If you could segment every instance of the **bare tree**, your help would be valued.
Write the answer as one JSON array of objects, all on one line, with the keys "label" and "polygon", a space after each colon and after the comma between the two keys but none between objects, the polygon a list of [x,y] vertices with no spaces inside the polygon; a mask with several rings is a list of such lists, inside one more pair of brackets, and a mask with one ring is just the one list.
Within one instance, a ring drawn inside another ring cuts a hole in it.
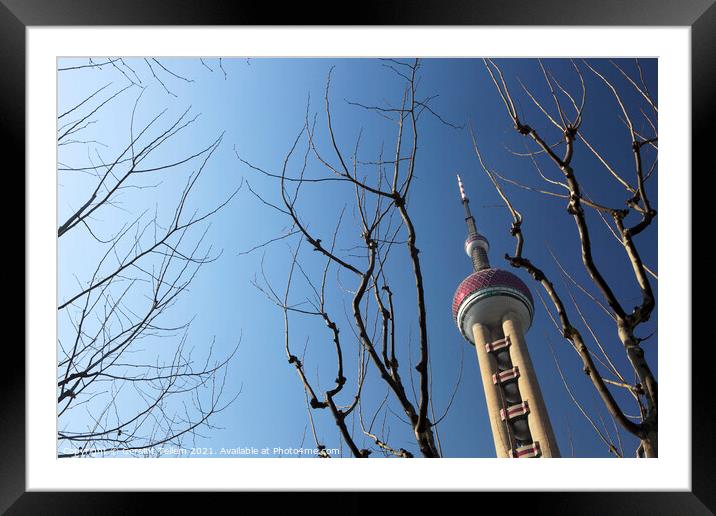
[{"label": "bare tree", "polygon": [[[90,71],[105,74],[112,70],[129,85],[143,88],[152,82],[158,83],[167,95],[177,98],[171,83],[173,82],[194,83],[195,80],[179,73],[173,69],[173,65],[166,62],[171,60],[150,57],[144,58],[129,58],[117,57],[95,58],[91,57],[58,67],[58,72],[62,74],[79,70]],[[221,57],[211,59],[199,57],[197,64],[212,73],[219,71],[226,81],[228,75]]]},{"label": "bare tree", "polygon": [[[610,62],[614,72],[644,103],[640,106],[625,102],[624,94],[606,74],[589,61],[571,62],[580,92],[570,92],[542,61],[537,64],[548,89],[547,100],[542,100],[520,81],[524,95],[546,119],[547,129],[538,129],[525,121],[517,98],[512,92],[499,65],[487,58],[483,63],[515,130],[532,142],[533,149],[519,155],[529,158],[545,186],[531,186],[526,179],[517,180],[506,177],[487,165],[473,135],[474,149],[480,164],[506,205],[512,217],[511,233],[516,242],[515,253],[504,257],[512,266],[525,269],[541,286],[547,299],[542,298],[548,313],[562,337],[570,343],[579,357],[584,371],[613,420],[640,440],[637,457],[658,457],[658,383],[644,354],[642,343],[652,335],[641,335],[643,326],[652,316],[656,301],[651,285],[657,278],[656,272],[643,262],[636,240],[637,236],[654,227],[656,211],[647,189],[649,179],[657,175],[658,136],[656,118],[658,107],[647,86],[640,61],[636,60],[633,73],[629,74],[617,62]],[[565,279],[565,290],[573,302],[571,309],[544,269],[525,255],[525,235],[522,229],[524,216],[509,199],[504,188],[505,183],[566,201],[566,213],[572,220],[578,236],[579,254],[591,286],[582,285],[562,265],[555,255],[554,260]],[[618,116],[625,126],[624,149],[630,149],[633,158],[633,171],[628,174],[615,166],[582,129],[583,117],[586,111],[587,91],[585,74],[589,74],[610,93]],[[605,268],[594,256],[592,246],[594,232],[606,228],[623,250],[626,269],[632,271],[634,288],[638,289],[641,301],[630,310],[625,305],[628,300],[616,294],[619,290]],[[592,155],[603,169],[604,181],[612,181],[626,192],[626,201],[589,198],[581,183],[586,175],[596,176],[591,166],[574,167],[574,158],[577,153]],[[573,294],[571,288],[577,288],[603,311],[612,323],[613,334],[597,335]],[[569,391],[571,397],[613,454],[620,456],[621,442],[615,442],[603,423],[602,430]],[[634,380],[620,371],[614,348],[607,345],[610,341],[619,342],[623,357],[633,370]],[[599,352],[592,349],[574,321],[575,312]],[[549,177],[539,165],[539,160],[548,162],[558,171],[557,178]],[[599,219],[595,227],[594,219],[587,216],[587,210],[594,210]],[[636,115],[642,120],[647,130],[637,130]],[[638,414],[634,415],[626,406],[629,398]],[[627,397],[615,395],[615,390],[629,393]]]},{"label": "bare tree", "polygon": [[[237,153],[237,158],[250,169],[279,186],[279,198],[277,202],[249,187],[262,203],[286,217],[289,226],[285,233],[253,249],[257,249],[281,239],[294,239],[285,287],[281,292],[262,270],[262,277],[254,283],[284,314],[286,358],[295,370],[307,395],[312,432],[319,451],[327,447],[318,437],[311,411],[329,410],[341,438],[354,457],[366,457],[376,451],[388,456],[411,457],[415,454],[402,446],[390,444],[390,420],[407,425],[420,453],[425,457],[441,457],[438,425],[445,415],[436,416],[432,405],[427,310],[417,235],[408,207],[411,187],[414,181],[419,137],[419,120],[424,113],[449,126],[431,107],[432,96],[421,97],[418,92],[419,61],[408,62],[386,59],[382,63],[405,84],[399,104],[369,105],[348,101],[351,106],[372,112],[389,121],[395,134],[392,157],[386,157],[382,146],[377,159],[361,160],[361,133],[350,150],[341,147],[335,131],[330,95],[331,71],[328,75],[324,99],[325,131],[321,134],[317,128],[318,116],[307,108],[305,122],[286,155],[280,172],[273,172],[249,162]],[[309,317],[323,322],[327,330],[324,339],[332,344],[334,360],[334,381],[330,387],[322,389],[304,359],[307,349],[302,354],[297,351],[291,323],[293,317]],[[300,208],[301,193],[316,184],[333,185],[352,199],[350,211],[346,205],[335,219],[331,236],[322,236],[315,227],[321,223],[305,219]],[[389,261],[402,248],[410,264],[415,299],[399,301],[411,305],[416,319],[414,326],[417,337],[417,364],[406,367],[401,361],[410,356],[410,341],[405,338],[412,323],[406,320],[401,328],[393,292]],[[364,396],[372,373],[377,373],[373,389],[382,384],[386,394],[382,402],[373,403]],[[305,147],[295,173],[290,172],[300,145]],[[351,215],[357,230],[344,230],[344,221]],[[346,314],[334,313],[342,300]],[[318,176],[310,173],[314,165],[323,171]],[[312,271],[318,260],[322,261],[321,270]],[[297,293],[296,284],[299,280],[304,287]]]},{"label": "bare tree", "polygon": [[[239,188],[211,208],[192,207],[192,193],[222,141],[222,134],[193,153],[171,144],[198,120],[188,109],[171,119],[166,109],[149,115],[148,122],[137,123],[150,112],[141,103],[145,88],[131,64],[120,58],[90,59],[87,68],[113,67],[127,77],[127,86],[104,85],[58,116],[59,181],[67,181],[82,193],[60,200],[74,204],[68,213],[62,214],[57,232],[59,249],[76,257],[59,266],[57,399],[58,421],[58,457],[104,454],[161,455],[163,446],[183,447],[186,440],[197,437],[202,428],[212,428],[212,417],[226,408],[239,394],[226,398],[225,387],[227,367],[237,348],[221,359],[213,357],[213,342],[193,346],[189,321],[179,322],[171,310],[202,268],[221,256],[206,243],[209,219],[233,199]],[[101,142],[92,130],[104,121],[115,127],[125,122],[127,138],[123,144]],[[171,172],[175,182],[188,167],[172,210],[161,205],[161,197],[172,193],[163,189],[164,174]],[[157,59],[147,59],[145,63],[181,80],[190,81],[169,70]],[[132,92],[137,97],[123,108],[107,114],[107,110]],[[88,164],[70,165],[64,162],[82,155],[78,148],[86,152]],[[147,189],[155,199],[154,207],[140,204],[152,200],[136,195]],[[64,73],[86,66],[80,65],[59,70]]]}]

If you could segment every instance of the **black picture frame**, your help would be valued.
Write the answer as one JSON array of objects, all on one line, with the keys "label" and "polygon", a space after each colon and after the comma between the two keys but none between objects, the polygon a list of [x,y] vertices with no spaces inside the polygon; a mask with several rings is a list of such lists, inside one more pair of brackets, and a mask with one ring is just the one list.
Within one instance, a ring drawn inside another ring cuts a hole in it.
[{"label": "black picture frame", "polygon": [[[3,75],[0,117],[6,158],[6,185],[10,185],[9,176],[16,182],[4,192],[6,241],[25,242],[25,226],[18,223],[20,209],[9,210],[7,200],[24,198],[24,186],[25,144],[25,31],[28,26],[97,25],[321,25],[482,25],[691,26],[692,107],[692,140],[693,170],[713,170],[709,141],[714,115],[716,44],[716,7],[713,0],[595,0],[578,2],[561,0],[521,1],[432,0],[423,2],[365,1],[350,5],[323,1],[286,3],[279,6],[267,2],[206,0],[195,2],[183,0],[0,0],[0,57]],[[0,510],[9,514],[132,514],[146,511],[156,496],[166,514],[178,508],[186,511],[194,504],[205,512],[228,502],[225,495],[209,504],[205,498],[218,496],[207,492],[189,501],[184,494],[68,493],[27,493],[25,487],[25,354],[17,339],[11,339],[5,334],[0,396]],[[713,514],[716,510],[716,457],[712,424],[692,424],[692,490],[688,492],[567,492],[478,493],[485,510],[498,511],[508,503],[510,511],[528,510],[535,514]],[[692,411],[695,423],[715,420],[714,407],[706,381],[711,375],[706,342],[701,347],[697,338],[685,334],[683,342],[667,344],[680,353],[692,342]],[[284,497],[286,505],[364,514],[393,503],[387,496],[384,501],[371,500],[359,493],[346,495],[339,502],[318,503],[316,494],[304,493]],[[423,496],[400,496],[400,512],[429,510]],[[267,504],[241,494],[242,504]],[[4,285],[11,293],[8,277],[20,278],[7,269]],[[452,501],[456,510],[466,502],[461,495]],[[271,497],[271,513],[281,502]],[[8,314],[5,328],[12,328]],[[19,299],[17,294],[4,299]]]}]

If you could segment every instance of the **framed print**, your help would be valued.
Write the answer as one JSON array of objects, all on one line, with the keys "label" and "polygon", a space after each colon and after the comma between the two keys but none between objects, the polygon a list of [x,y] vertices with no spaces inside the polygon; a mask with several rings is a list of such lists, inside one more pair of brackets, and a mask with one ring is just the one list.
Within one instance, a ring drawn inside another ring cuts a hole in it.
[{"label": "framed print", "polygon": [[2,505],[10,513],[139,511],[153,495],[127,496],[124,491],[172,492],[166,505],[186,507],[182,492],[288,491],[307,504],[322,491],[343,491],[353,510],[369,510],[364,491],[404,491],[410,505],[419,491],[477,492],[513,509],[578,514],[707,514],[715,508],[707,358],[693,333],[691,279],[692,169],[708,151],[716,11],[711,2],[613,4],[609,2],[490,5],[458,2],[402,7],[396,3],[358,9],[349,25],[296,8],[271,9],[255,4],[188,6],[179,2],[2,2],[5,75],[3,109],[8,149],[26,148],[14,168],[24,170],[25,234],[11,240],[25,242],[25,349],[11,346],[3,412]]}]

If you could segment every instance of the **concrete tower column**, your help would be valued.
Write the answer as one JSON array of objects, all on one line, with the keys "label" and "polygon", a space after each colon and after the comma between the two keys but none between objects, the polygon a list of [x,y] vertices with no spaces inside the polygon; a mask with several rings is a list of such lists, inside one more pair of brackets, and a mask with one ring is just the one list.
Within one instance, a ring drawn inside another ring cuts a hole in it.
[{"label": "concrete tower column", "polygon": [[493,436],[497,458],[506,458],[510,456],[510,441],[507,431],[506,425],[501,421],[500,414],[500,410],[502,406],[498,390],[498,386],[494,385],[492,378],[497,371],[497,368],[493,358],[487,353],[485,345],[492,341],[490,329],[486,326],[477,322],[472,327],[475,345],[486,401],[490,424]]},{"label": "concrete tower column", "polygon": [[513,364],[519,368],[520,373],[518,384],[522,398],[528,402],[529,408],[528,423],[533,440],[539,442],[543,457],[560,457],[556,439],[547,412],[546,407],[537,378],[517,315],[513,312],[509,312],[502,318],[502,326],[505,337],[509,338],[511,343],[510,352]]}]

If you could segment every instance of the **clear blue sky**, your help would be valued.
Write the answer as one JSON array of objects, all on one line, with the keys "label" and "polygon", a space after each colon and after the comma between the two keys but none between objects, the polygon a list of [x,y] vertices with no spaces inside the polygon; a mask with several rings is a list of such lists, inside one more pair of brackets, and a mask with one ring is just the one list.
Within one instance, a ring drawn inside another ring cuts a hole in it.
[{"label": "clear blue sky", "polygon": [[[163,321],[168,325],[194,317],[188,337],[200,356],[214,338],[216,355],[230,353],[241,335],[241,346],[229,369],[227,393],[242,391],[236,402],[214,419],[215,429],[205,429],[195,444],[207,447],[298,447],[306,431],[304,446],[313,447],[302,386],[283,349],[283,314],[250,281],[260,276],[261,260],[274,287],[282,293],[296,238],[279,241],[246,256],[240,253],[279,235],[291,222],[252,196],[245,182],[270,202],[280,202],[278,184],[237,161],[233,149],[258,166],[277,173],[304,120],[308,95],[318,116],[320,147],[329,155],[324,127],[323,96],[328,70],[335,65],[331,90],[333,122],[338,144],[350,155],[362,127],[361,160],[376,160],[383,141],[388,154],[394,151],[394,125],[377,115],[348,104],[345,99],[369,104],[398,103],[402,94],[401,79],[375,59],[223,59],[224,77],[215,58],[205,60],[211,71],[195,59],[161,59],[169,69],[193,82],[161,74],[170,95],[138,59],[126,61],[141,74],[145,90],[136,113],[137,126],[167,108],[166,120],[190,107],[198,121],[153,158],[155,163],[188,155],[210,144],[223,131],[225,136],[191,197],[191,206],[204,211],[222,200],[244,181],[242,191],[212,219],[206,241],[224,254],[201,270],[191,287]],[[475,159],[468,129],[451,129],[426,112],[421,118],[416,176],[408,206],[416,227],[426,291],[435,410],[439,416],[448,403],[464,356],[463,377],[448,416],[439,427],[443,452],[446,457],[491,457],[494,453],[474,349],[461,338],[450,311],[454,289],[472,268],[462,246],[466,231],[454,173],[461,172],[479,228],[490,240],[492,266],[508,267],[502,256],[515,248],[509,232],[510,216]],[[502,174],[534,186],[546,187],[527,158],[512,155],[507,149],[523,153],[527,142],[516,134],[480,59],[425,59],[421,66],[420,96],[437,95],[430,106],[445,119],[459,125],[472,123],[487,162]],[[603,457],[610,456],[565,391],[547,343],[551,343],[577,398],[613,436],[613,425],[568,343],[559,338],[536,294],[539,286],[521,271],[514,270],[535,294],[535,319],[527,339],[563,455]],[[588,285],[580,257],[576,230],[563,201],[507,185],[507,192],[525,218],[526,256],[546,270],[570,307],[572,319],[594,345],[569,300],[567,286],[549,253],[550,248],[576,280]],[[587,93],[583,132],[633,183],[633,164],[627,129],[620,120],[613,95],[584,65]],[[85,139],[100,141],[60,147],[58,161],[78,166],[110,157],[128,142],[131,109],[141,89],[134,85],[97,113],[97,123],[87,129]],[[108,229],[147,210],[168,214],[195,162],[142,179],[143,184],[163,183],[156,188],[126,191],[121,206],[104,210],[95,223]],[[306,185],[298,208],[316,235],[328,241],[342,206],[354,203],[354,189],[341,182]],[[595,214],[589,212],[595,257],[627,308],[639,302],[639,292],[623,251]],[[300,353],[307,339],[306,370],[323,389],[330,388],[335,374],[330,336],[321,321],[292,316],[292,346]],[[417,338],[414,292],[406,250],[400,245],[392,251],[390,268],[395,295],[402,369],[407,383],[409,337]],[[536,59],[498,60],[528,122],[554,143],[559,136],[519,89],[518,77],[555,112]],[[75,279],[87,281],[102,250],[81,227],[60,243],[60,301],[76,288]],[[117,91],[130,83],[120,70],[108,66],[59,72],[58,113],[62,113],[102,85],[113,82],[107,90]],[[589,196],[619,206],[627,195],[583,145],[574,157],[574,170]],[[354,341],[343,311],[351,296],[336,289],[334,268],[328,306],[341,328],[350,365],[342,402],[350,403],[355,383]],[[630,371],[610,319],[584,295],[572,289],[583,311],[624,373]],[[63,220],[85,198],[92,176],[59,172],[58,219]],[[592,64],[617,84],[639,129],[650,131],[639,110],[649,107],[607,60],[593,60]],[[368,420],[387,392],[370,364],[363,410]],[[418,452],[408,426],[389,412],[390,444]],[[338,432],[327,410],[313,412],[320,438],[328,448],[339,447]],[[546,60],[546,64],[567,90],[579,94],[579,84],[568,60]],[[638,242],[645,263],[658,272],[656,224]],[[354,212],[347,211],[337,247],[346,249],[359,243]],[[641,60],[651,96],[657,99],[657,60]],[[308,273],[320,273],[323,264],[308,248],[300,255]],[[657,334],[643,344],[651,365],[657,371]],[[325,177],[326,171],[313,159],[306,170],[309,177]],[[633,456],[637,442],[621,431],[626,456]],[[298,282],[291,298],[298,303],[309,294],[307,286]],[[57,321],[61,339],[72,330],[62,313]],[[557,178],[557,170],[544,159],[539,162],[546,174]],[[617,62],[637,78],[633,59]],[[657,211],[657,178],[648,184]],[[656,328],[656,313],[640,334],[644,336]],[[305,146],[288,171],[297,175]],[[353,277],[339,276],[346,290],[355,288]],[[148,342],[144,354],[169,344]],[[61,60],[60,67],[82,64],[87,60]],[[394,400],[389,406],[398,416],[402,414]],[[633,404],[627,404],[629,414],[637,413]]]}]

